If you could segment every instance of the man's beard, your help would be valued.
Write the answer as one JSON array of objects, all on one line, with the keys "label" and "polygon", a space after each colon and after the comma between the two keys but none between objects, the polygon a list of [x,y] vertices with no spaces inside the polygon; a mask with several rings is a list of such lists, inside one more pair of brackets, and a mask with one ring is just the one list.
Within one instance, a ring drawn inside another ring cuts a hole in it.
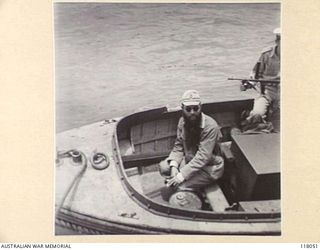
[{"label": "man's beard", "polygon": [[197,115],[195,120],[190,120],[183,112],[183,116],[185,124],[185,128],[189,130],[193,130],[198,128],[200,127],[201,119],[201,114]]},{"label": "man's beard", "polygon": [[198,145],[200,141],[200,134],[201,130],[200,126],[201,120],[201,115],[198,115],[195,120],[189,120],[187,116],[183,113],[183,115],[185,123],[184,125],[186,133],[186,141],[188,145]]}]

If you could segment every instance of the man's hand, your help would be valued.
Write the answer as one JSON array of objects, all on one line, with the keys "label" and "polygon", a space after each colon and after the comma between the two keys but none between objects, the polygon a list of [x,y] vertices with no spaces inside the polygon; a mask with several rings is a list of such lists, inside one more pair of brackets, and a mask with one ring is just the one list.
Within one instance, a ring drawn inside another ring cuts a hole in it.
[{"label": "man's hand", "polygon": [[245,90],[250,89],[252,88],[256,89],[256,83],[252,81],[244,80],[241,81],[240,90],[243,91],[247,91]]},{"label": "man's hand", "polygon": [[181,173],[176,174],[173,178],[172,178],[168,180],[167,184],[168,186],[172,186],[174,187],[178,185],[184,181],[184,178]]},{"label": "man's hand", "polygon": [[246,87],[245,83],[242,82],[240,86],[240,91],[246,91],[247,89],[247,85]]},{"label": "man's hand", "polygon": [[169,186],[173,186],[174,187],[180,184],[182,182],[176,177],[178,176],[175,176],[169,180],[167,184]]}]

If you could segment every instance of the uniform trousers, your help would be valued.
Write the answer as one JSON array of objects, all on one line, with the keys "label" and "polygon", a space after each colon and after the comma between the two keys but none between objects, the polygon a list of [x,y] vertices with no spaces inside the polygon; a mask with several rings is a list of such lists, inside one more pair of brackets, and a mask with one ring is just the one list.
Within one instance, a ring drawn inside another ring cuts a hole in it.
[{"label": "uniform trousers", "polygon": [[[205,166],[197,171],[189,178],[181,183],[178,187],[180,189],[200,189],[205,187],[217,181],[217,179],[216,179],[209,174],[211,173],[215,173],[215,176],[221,177],[223,173],[224,159],[220,156],[215,156],[214,163],[214,165],[209,165]],[[161,175],[167,178],[170,177],[171,173],[171,169],[168,163],[167,159],[166,159],[159,164],[159,170]],[[178,170],[184,167],[185,167],[185,160],[183,159],[178,169]]]}]

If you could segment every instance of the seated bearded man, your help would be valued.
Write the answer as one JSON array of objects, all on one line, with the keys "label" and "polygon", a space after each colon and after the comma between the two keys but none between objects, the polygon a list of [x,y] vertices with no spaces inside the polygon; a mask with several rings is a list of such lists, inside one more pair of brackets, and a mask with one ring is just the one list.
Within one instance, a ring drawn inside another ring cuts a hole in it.
[{"label": "seated bearded man", "polygon": [[191,189],[196,191],[209,185],[217,181],[223,175],[224,167],[224,162],[222,157],[217,155],[217,143],[221,137],[220,128],[214,119],[201,112],[201,103],[199,93],[195,90],[188,90],[183,94],[181,102],[183,115],[178,122],[177,137],[173,148],[168,158],[160,163],[160,174],[167,179],[167,186],[173,187],[179,189]]}]

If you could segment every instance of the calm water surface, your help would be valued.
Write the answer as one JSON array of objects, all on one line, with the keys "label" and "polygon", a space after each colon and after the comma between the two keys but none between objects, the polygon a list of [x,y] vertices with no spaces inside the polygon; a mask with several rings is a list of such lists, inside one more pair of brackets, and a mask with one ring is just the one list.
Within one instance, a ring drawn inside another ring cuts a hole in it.
[{"label": "calm water surface", "polygon": [[56,3],[54,8],[55,26],[55,69],[56,101],[56,128],[58,132],[100,120],[126,115],[143,107],[169,106],[177,106],[184,90],[193,88],[199,90],[204,102],[256,96],[253,91],[239,92],[239,83],[226,80],[230,76],[248,76],[262,49],[273,44],[273,28],[280,26],[280,4],[125,4],[97,3]]}]

